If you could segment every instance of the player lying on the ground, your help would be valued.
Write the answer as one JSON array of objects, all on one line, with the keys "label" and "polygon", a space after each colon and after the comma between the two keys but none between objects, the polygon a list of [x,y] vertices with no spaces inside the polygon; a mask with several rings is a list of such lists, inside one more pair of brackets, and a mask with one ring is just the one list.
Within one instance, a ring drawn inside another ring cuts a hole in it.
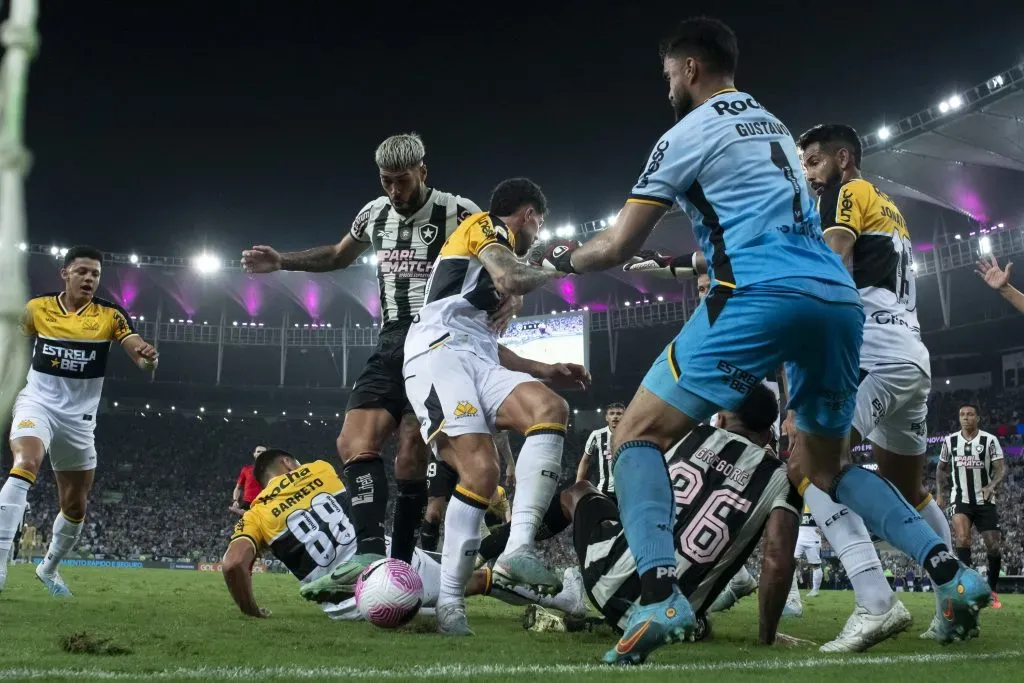
[{"label": "player lying on the ground", "polygon": [[[258,606],[252,589],[251,569],[259,554],[267,548],[304,585],[329,573],[356,553],[355,531],[348,514],[349,495],[333,467],[323,460],[303,465],[287,452],[272,448],[258,455],[253,473],[264,487],[237,525],[223,560],[223,574],[228,590],[243,613],[255,617],[266,617],[270,612]],[[586,605],[578,572],[565,572],[563,591],[554,597],[541,597],[522,587],[503,588],[493,584],[490,569],[484,568],[473,573],[467,586],[467,595],[489,595],[514,605],[536,603],[572,614],[586,613]],[[424,607],[433,608],[440,590],[441,574],[440,563],[423,550],[415,549],[411,564],[420,576],[424,586]],[[353,597],[337,602],[321,602],[322,609],[333,619],[356,620],[360,617]]]},{"label": "player lying on the ground", "polygon": [[[778,412],[778,403],[770,389],[758,383],[736,412],[719,412],[719,428],[701,425],[663,455],[672,484],[676,515],[672,531],[675,541],[676,583],[700,621],[724,586],[749,557],[764,532],[763,566],[760,578],[760,643],[773,644],[792,577],[801,498],[788,479],[786,466],[772,451],[772,427]],[[629,612],[641,595],[641,581],[621,524],[617,505],[588,482],[579,482],[562,492],[545,515],[545,525],[555,534],[572,524],[575,547],[587,594],[612,626],[623,631]],[[491,538],[500,538],[502,531],[497,529]]]}]

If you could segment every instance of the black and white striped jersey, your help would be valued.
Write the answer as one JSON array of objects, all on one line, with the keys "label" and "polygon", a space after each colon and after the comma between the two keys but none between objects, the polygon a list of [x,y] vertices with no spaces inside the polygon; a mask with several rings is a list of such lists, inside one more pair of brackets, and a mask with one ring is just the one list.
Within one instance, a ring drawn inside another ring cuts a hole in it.
[{"label": "black and white striped jersey", "polygon": [[597,489],[604,494],[614,494],[615,490],[612,468],[611,440],[612,436],[610,428],[607,427],[593,431],[590,435],[585,446],[585,454],[589,456],[592,463],[596,463],[598,474]]},{"label": "black and white striped jersey", "polygon": [[387,196],[382,196],[365,205],[357,215],[350,229],[351,236],[361,243],[371,243],[376,254],[382,323],[411,320],[423,305],[427,280],[430,276],[432,266],[446,240],[464,219],[480,210],[475,203],[465,198],[431,188],[425,205],[411,216],[403,216],[395,210]]},{"label": "black and white striped jersey", "polygon": [[973,438],[968,440],[961,431],[947,436],[944,440],[940,454],[940,461],[950,463],[952,482],[950,504],[984,504],[982,491],[990,482],[993,474],[992,467],[994,461],[1003,459],[1003,453],[997,437],[987,432],[979,430]]},{"label": "black and white striped jersey", "polygon": [[[772,511],[782,507],[799,518],[802,508],[802,498],[788,480],[785,465],[773,452],[725,430],[701,424],[664,455],[674,494],[677,511],[674,532],[679,587],[697,614],[705,611],[754,550]],[[589,595],[605,616],[619,624],[632,601],[627,594],[638,589],[636,565],[621,528],[615,525],[617,533],[588,546],[582,572]]]}]

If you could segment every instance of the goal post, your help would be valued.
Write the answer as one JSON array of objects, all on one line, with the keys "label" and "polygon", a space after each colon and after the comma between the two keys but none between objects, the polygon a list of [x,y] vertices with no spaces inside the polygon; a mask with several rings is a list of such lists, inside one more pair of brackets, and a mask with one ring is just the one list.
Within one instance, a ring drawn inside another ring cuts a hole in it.
[{"label": "goal post", "polygon": [[0,65],[0,424],[6,425],[16,393],[24,381],[27,363],[26,346],[22,338],[19,327],[28,294],[26,256],[20,246],[26,242],[26,217],[24,195],[24,180],[31,163],[31,157],[24,145],[24,127],[29,65],[38,47],[37,20],[39,0],[9,0],[3,4],[9,8],[8,16],[0,26],[0,43],[5,48]]}]

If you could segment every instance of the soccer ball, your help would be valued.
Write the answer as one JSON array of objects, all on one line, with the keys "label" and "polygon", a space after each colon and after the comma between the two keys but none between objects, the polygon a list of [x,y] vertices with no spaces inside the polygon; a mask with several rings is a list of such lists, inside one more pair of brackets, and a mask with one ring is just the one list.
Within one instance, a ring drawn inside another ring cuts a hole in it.
[{"label": "soccer ball", "polygon": [[409,622],[418,612],[421,606],[424,592],[422,579],[410,565],[403,561],[391,558],[385,558],[372,563],[362,573],[356,583],[355,592],[356,606],[363,618],[376,626],[384,628],[397,628]]}]

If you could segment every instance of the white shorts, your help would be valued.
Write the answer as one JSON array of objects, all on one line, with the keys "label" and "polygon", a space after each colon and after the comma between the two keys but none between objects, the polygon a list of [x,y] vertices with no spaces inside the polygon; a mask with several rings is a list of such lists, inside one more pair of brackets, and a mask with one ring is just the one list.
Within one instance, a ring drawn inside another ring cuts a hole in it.
[{"label": "white shorts", "polygon": [[914,456],[924,454],[927,448],[927,401],[931,386],[931,378],[915,364],[903,362],[896,362],[889,364],[878,364],[862,369],[867,372],[858,389],[853,426],[865,440],[896,454]]},{"label": "white shorts", "polygon": [[794,555],[795,559],[805,558],[808,564],[814,565],[821,564],[820,550],[821,544],[820,537],[815,527],[800,526],[799,533]]},{"label": "white shorts", "polygon": [[406,393],[420,424],[424,440],[429,444],[440,433],[453,437],[466,434],[494,434],[498,410],[505,400],[518,385],[537,380],[529,374],[511,371],[470,351],[441,346],[406,361],[404,368]]},{"label": "white shorts", "polygon": [[31,401],[17,400],[14,408],[10,436],[11,440],[23,437],[35,437],[41,440],[50,459],[51,466],[54,471],[83,471],[95,469],[97,464],[97,455],[95,447],[95,421],[85,421],[79,416],[77,420],[57,414],[40,404]]},{"label": "white shorts", "polygon": [[[424,593],[421,608],[431,609],[435,607],[439,594],[441,578],[441,565],[439,560],[433,555],[417,547],[412,558],[412,566],[419,575],[423,585]],[[338,603],[321,603],[321,608],[331,619],[350,621],[362,620],[353,597]],[[390,539],[388,539],[388,551],[390,554]]]}]

